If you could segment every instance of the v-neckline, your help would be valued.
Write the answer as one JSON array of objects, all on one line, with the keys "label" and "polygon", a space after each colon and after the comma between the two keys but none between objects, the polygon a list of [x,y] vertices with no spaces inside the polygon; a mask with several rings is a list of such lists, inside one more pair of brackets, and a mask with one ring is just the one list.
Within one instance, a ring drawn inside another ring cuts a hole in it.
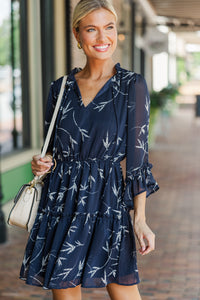
[{"label": "v-neckline", "polygon": [[115,74],[112,75],[104,84],[99,90],[92,100],[85,106],[83,102],[83,100],[80,90],[79,86],[75,77],[75,74],[82,70],[81,68],[75,68],[75,72],[73,72],[73,75],[74,81],[76,85],[78,92],[79,96],[79,100],[84,109],[87,109],[89,105],[90,106],[93,102],[94,104],[94,101],[105,87],[116,75],[118,71],[118,69],[119,63],[118,63],[114,65],[116,71]]}]

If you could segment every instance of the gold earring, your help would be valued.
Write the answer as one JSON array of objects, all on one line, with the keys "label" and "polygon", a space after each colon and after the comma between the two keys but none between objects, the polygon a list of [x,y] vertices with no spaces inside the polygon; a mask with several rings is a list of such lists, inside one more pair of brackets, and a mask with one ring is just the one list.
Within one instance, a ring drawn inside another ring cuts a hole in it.
[{"label": "gold earring", "polygon": [[77,45],[78,49],[82,49],[82,47],[80,43],[78,41]]}]

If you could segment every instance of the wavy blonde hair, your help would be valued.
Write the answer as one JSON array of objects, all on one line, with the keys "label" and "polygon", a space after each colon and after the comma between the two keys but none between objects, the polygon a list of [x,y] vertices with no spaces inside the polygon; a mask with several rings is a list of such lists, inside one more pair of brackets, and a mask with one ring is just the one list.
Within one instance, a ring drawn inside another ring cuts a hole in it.
[{"label": "wavy blonde hair", "polygon": [[82,0],[80,1],[79,1],[74,10],[72,23],[72,27],[77,31],[79,30],[79,26],[81,19],[85,17],[86,15],[95,10],[97,10],[101,8],[107,9],[109,11],[115,16],[117,22],[117,14],[112,4],[107,0]]}]

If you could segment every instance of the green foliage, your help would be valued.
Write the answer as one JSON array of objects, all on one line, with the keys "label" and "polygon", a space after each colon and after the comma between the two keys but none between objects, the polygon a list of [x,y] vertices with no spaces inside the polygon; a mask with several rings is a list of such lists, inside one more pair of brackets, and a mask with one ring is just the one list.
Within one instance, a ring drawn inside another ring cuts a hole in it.
[{"label": "green foliage", "polygon": [[[0,65],[3,66],[7,65],[11,65],[11,18],[7,18],[9,19],[5,19],[0,27]],[[14,68],[20,68],[20,36],[19,15],[19,5],[13,5],[13,29],[14,57],[14,61],[15,63]]]},{"label": "green foliage", "polygon": [[159,92],[153,91],[150,93],[151,103],[151,107],[154,108],[158,108],[163,109],[169,101],[174,102],[175,99],[178,94],[178,87],[174,85],[170,84],[168,86],[164,88],[160,91]]},{"label": "green foliage", "polygon": [[10,57],[10,43],[11,45],[10,36],[10,20],[4,20],[1,26],[0,27],[0,65],[2,66],[9,65],[11,60]]}]

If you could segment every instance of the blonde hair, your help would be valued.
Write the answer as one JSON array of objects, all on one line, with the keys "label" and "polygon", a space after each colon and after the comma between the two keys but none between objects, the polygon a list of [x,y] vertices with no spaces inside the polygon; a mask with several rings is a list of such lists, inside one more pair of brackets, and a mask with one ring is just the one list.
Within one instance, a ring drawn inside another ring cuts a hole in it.
[{"label": "blonde hair", "polygon": [[72,27],[76,29],[77,32],[79,29],[79,24],[82,18],[83,18],[88,14],[95,10],[97,10],[101,8],[107,9],[109,11],[116,17],[116,21],[117,19],[117,14],[112,4],[107,0],[83,0],[79,1],[74,10],[72,23]]}]

